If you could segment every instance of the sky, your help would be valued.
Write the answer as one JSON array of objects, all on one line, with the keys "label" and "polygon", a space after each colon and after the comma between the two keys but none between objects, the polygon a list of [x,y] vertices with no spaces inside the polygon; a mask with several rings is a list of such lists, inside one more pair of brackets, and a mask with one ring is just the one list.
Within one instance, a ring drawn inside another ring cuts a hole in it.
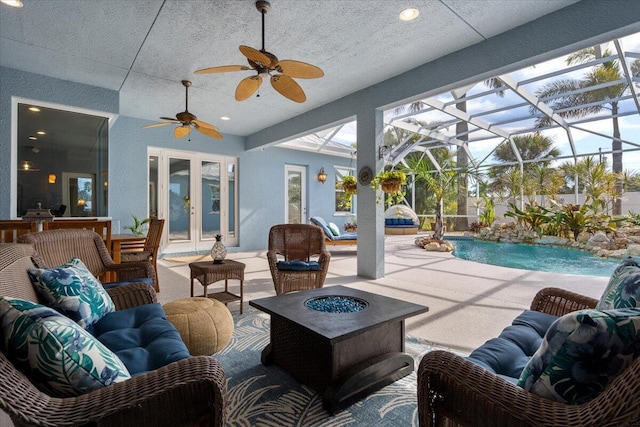
[{"label": "sky", "polygon": [[[523,99],[509,89],[502,98],[494,94],[486,95],[466,102],[469,114],[478,114],[504,106],[524,103]],[[598,153],[600,149],[605,152],[611,150],[611,139],[594,135],[588,132],[572,129],[571,133],[578,154],[585,153]],[[619,118],[621,138],[640,145],[640,117],[632,100],[620,102],[620,111],[634,111],[634,115]],[[558,58],[516,71],[509,74],[518,82],[544,75],[567,67],[566,56]],[[528,117],[528,106],[512,109],[478,117],[492,124],[516,117]],[[484,158],[503,140],[495,138],[469,143],[471,154],[479,161]],[[556,148],[560,149],[562,155],[571,155],[571,150],[567,133],[562,127],[543,131],[544,135],[552,137]],[[608,110],[603,110],[603,119],[577,125],[582,128],[606,135],[612,135],[612,119],[608,116]],[[563,78],[580,79],[588,69],[580,69],[561,75],[523,85],[525,89],[533,93],[545,83]],[[335,141],[348,145],[356,142],[356,123],[352,122],[344,126],[340,132],[334,137]],[[640,172],[640,150],[623,153],[623,166],[625,170]],[[624,52],[636,52],[640,54],[640,33],[619,39]],[[417,119],[429,122],[436,122],[452,119],[447,114],[436,111],[416,116]],[[529,119],[498,126],[510,133],[533,125],[533,119]],[[484,92],[489,89],[482,81],[467,92],[468,95]],[[446,92],[434,98],[446,102],[453,99],[450,93]],[[441,131],[450,136],[455,135],[455,125]],[[611,41],[603,46],[615,53],[615,47]],[[476,138],[486,132],[479,131],[470,135],[470,139]],[[623,149],[634,148],[628,144],[623,144]],[[604,154],[605,158],[610,162],[610,154]],[[386,112],[385,117],[389,116],[391,112]],[[322,136],[329,135],[329,131]]]}]

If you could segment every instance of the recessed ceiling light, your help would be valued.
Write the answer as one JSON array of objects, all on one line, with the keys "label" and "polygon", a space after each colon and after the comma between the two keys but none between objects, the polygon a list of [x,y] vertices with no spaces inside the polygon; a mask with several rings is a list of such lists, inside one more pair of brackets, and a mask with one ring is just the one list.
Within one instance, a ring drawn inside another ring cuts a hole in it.
[{"label": "recessed ceiling light", "polygon": [[0,3],[2,3],[12,7],[20,8],[23,7],[23,3],[19,0],[0,0]]},{"label": "recessed ceiling light", "polygon": [[37,140],[37,137],[33,136],[29,136],[28,139],[31,140]]},{"label": "recessed ceiling light", "polygon": [[39,135],[44,135],[47,133],[44,131],[37,131],[36,133]]},{"label": "recessed ceiling light", "polygon": [[219,118],[222,120],[227,121],[231,120],[229,119],[231,118],[227,116],[223,116]]},{"label": "recessed ceiling light", "polygon": [[413,20],[417,18],[419,14],[419,10],[415,8],[407,8],[400,13],[399,18],[404,21],[409,21]]},{"label": "recessed ceiling light", "polygon": [[34,112],[39,112],[41,111],[40,108],[33,106],[31,107],[29,107],[28,110]]}]

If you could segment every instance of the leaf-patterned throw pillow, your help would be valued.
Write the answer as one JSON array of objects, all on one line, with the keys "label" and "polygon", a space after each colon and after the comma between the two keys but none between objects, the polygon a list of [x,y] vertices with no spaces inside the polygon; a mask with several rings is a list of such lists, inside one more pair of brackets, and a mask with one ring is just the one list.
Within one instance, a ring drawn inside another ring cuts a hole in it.
[{"label": "leaf-patterned throw pillow", "polygon": [[92,274],[80,259],[74,257],[67,263],[58,267],[47,269],[29,268],[28,273],[38,292],[46,302],[51,307],[75,321],[84,328],[88,328],[108,313],[115,311],[115,306],[112,300],[100,283]]},{"label": "leaf-patterned throw pillow", "polygon": [[597,310],[604,310],[639,307],[640,305],[640,267],[633,258],[628,257],[615,269],[603,294],[596,306]]},{"label": "leaf-patterned throw pillow", "polygon": [[602,311],[590,309],[573,312],[561,317],[553,323],[547,332],[540,347],[524,368],[518,382],[518,386],[548,399],[563,403],[574,404],[582,404],[596,397],[614,378],[625,370],[640,354],[640,309],[626,309]]},{"label": "leaf-patterned throw pillow", "polygon": [[7,355],[33,382],[38,388],[54,397],[62,397],[77,396],[130,378],[129,372],[117,355],[112,352],[72,320],[45,306],[24,300],[0,297],[0,322],[4,348]]}]

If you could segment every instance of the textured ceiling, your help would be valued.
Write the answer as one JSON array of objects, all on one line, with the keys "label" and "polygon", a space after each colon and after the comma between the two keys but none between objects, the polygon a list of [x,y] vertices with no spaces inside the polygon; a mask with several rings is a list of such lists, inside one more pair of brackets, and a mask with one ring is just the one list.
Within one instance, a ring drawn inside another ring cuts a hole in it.
[{"label": "textured ceiling", "polygon": [[[438,58],[496,35],[576,2],[572,0],[426,0],[272,0],[272,10],[266,15],[266,50],[283,59],[294,59],[319,66],[325,73],[324,78],[298,81],[307,95],[307,102],[299,104],[281,97],[265,80],[258,96],[237,103],[234,98],[235,88],[240,80],[251,75],[250,71],[195,76],[194,71],[206,67],[247,63],[237,47],[244,44],[261,49],[261,18],[253,0],[23,0],[24,8],[14,9],[0,4],[0,66],[120,91],[120,114],[155,121],[161,116],[172,116],[184,110],[184,88],[179,81],[186,79],[194,82],[189,94],[189,110],[203,120],[218,126],[223,133],[248,135]],[[409,6],[420,9],[420,16],[411,23],[398,20],[399,11]],[[220,116],[230,116],[230,121],[221,121]]]}]

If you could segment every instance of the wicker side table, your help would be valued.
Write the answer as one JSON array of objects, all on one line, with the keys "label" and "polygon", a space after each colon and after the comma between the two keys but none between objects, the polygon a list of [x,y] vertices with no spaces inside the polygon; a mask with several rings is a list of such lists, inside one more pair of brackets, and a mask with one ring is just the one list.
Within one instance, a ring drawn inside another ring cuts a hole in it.
[{"label": "wicker side table", "polygon": [[[191,280],[191,297],[194,297],[194,279],[197,279],[204,287],[204,292],[203,296],[217,299],[226,305],[230,302],[236,301],[240,301],[240,314],[243,314],[243,285],[245,264],[235,261],[226,259],[223,263],[216,264],[212,262],[195,262],[189,264]],[[225,281],[224,291],[211,293],[207,293],[207,286],[221,280]],[[228,284],[229,279],[240,280],[240,295],[229,292]]]}]

